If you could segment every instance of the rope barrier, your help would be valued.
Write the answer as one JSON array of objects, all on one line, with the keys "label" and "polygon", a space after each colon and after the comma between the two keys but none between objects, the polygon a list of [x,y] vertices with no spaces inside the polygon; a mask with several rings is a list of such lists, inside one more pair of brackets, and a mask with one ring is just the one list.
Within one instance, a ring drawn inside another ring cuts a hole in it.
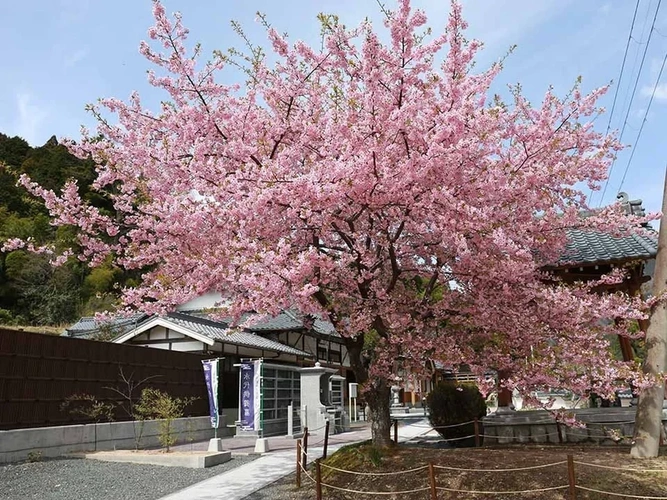
[{"label": "rope barrier", "polygon": [[[575,433],[569,431],[567,432],[563,432],[563,438],[566,438],[568,436],[575,436],[587,438],[603,438],[614,439],[617,437],[621,440],[624,439],[633,439],[633,436],[625,435],[619,436],[614,436],[607,434],[603,435],[599,434]],[[509,438],[513,440],[514,436],[507,436],[493,435],[481,434],[478,436],[482,437],[494,439]],[[558,432],[547,432],[541,433],[535,435],[542,436],[558,436]]]},{"label": "rope barrier", "polygon": [[426,491],[430,489],[430,487],[427,487],[410,490],[383,492],[370,491],[354,490],[335,486],[327,484],[322,481],[321,485],[332,489],[346,492],[351,493],[363,494],[372,495],[395,495],[415,493],[417,492]]},{"label": "rope barrier", "polygon": [[579,465],[605,469],[630,472],[655,473],[667,473],[667,469],[640,469],[620,467],[606,466],[607,465],[588,463],[584,462],[574,461],[575,464]]},{"label": "rope barrier", "polygon": [[302,466],[301,467],[301,468],[303,472],[311,481],[312,482],[316,484],[317,483],[316,479],[313,478],[311,474],[308,473],[306,469]]},{"label": "rope barrier", "polygon": [[459,427],[467,425],[474,424],[474,420],[465,422],[462,423],[443,426],[433,426],[429,424],[424,425],[424,424],[415,423],[413,424],[409,424],[410,427],[426,427],[434,429],[439,429],[450,428]]},{"label": "rope barrier", "polygon": [[428,468],[428,466],[423,466],[407,470],[398,471],[394,472],[379,472],[375,473],[371,472],[364,472],[352,471],[338,468],[321,463],[321,467],[323,467],[340,472],[357,475],[372,476],[383,476],[396,475],[414,472],[420,471]]},{"label": "rope barrier", "polygon": [[565,461],[556,462],[547,464],[531,466],[520,468],[491,469],[477,469],[459,468],[447,466],[434,465],[434,468],[439,469],[455,471],[472,472],[511,472],[527,470],[531,470],[550,467],[562,465],[568,463]]},{"label": "rope barrier", "polygon": [[441,439],[441,441],[449,442],[450,441],[456,441],[473,438],[476,436],[474,435],[475,434],[456,438]]},{"label": "rope barrier", "polygon": [[[326,426],[326,424],[322,426],[317,428],[312,429],[308,427],[308,430],[309,434],[312,432],[320,430],[325,428]],[[304,429],[306,428],[305,426]]]},{"label": "rope barrier", "polygon": [[625,494],[615,493],[577,485],[575,485],[575,488],[586,491],[613,496],[620,497],[640,499],[657,500],[667,500],[667,496],[653,496],[639,495]]},{"label": "rope barrier", "polygon": [[461,490],[438,486],[436,489],[451,492],[474,494],[500,495],[507,494],[522,494],[540,492],[551,491],[569,488],[569,485],[562,485],[564,486],[559,486],[536,489],[526,490],[495,491],[471,490]]}]

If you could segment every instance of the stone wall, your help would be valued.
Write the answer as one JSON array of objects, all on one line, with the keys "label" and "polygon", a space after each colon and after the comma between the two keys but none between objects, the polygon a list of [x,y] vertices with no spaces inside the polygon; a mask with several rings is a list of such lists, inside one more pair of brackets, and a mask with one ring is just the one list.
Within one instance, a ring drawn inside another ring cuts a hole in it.
[{"label": "stone wall", "polygon": [[[135,445],[135,429],[139,431],[140,422],[112,422],[110,423],[86,424],[0,431],[0,463],[14,462],[28,459],[29,454],[39,454],[43,457],[55,457],[76,452],[122,449],[133,449]],[[208,416],[175,419],[174,426],[179,444],[210,439],[215,435],[210,425],[210,420]],[[159,434],[158,425],[160,421],[145,421],[142,438],[142,447],[160,447],[158,438]],[[233,435],[233,428],[221,427],[218,431],[219,438]]]},{"label": "stone wall", "polygon": [[[549,412],[542,410],[520,411],[512,411],[492,414],[483,419],[484,433],[484,445],[524,443],[580,443],[587,442],[605,445],[622,443],[629,444],[634,431],[635,408],[613,408],[591,408],[570,410],[585,427],[571,427],[557,423]],[[667,410],[663,410],[663,424],[667,431]]]}]

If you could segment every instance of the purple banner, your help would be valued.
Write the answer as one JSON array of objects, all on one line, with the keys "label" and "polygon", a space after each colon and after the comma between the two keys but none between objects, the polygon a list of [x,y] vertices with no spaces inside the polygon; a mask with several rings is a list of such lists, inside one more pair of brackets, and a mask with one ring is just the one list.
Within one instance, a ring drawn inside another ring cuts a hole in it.
[{"label": "purple banner", "polygon": [[212,360],[202,360],[206,384],[208,393],[209,407],[209,413],[212,427],[217,429],[219,425],[218,404],[218,359],[214,359]]},{"label": "purple banner", "polygon": [[254,385],[254,362],[243,362],[240,367],[240,420],[242,430],[255,430]]}]

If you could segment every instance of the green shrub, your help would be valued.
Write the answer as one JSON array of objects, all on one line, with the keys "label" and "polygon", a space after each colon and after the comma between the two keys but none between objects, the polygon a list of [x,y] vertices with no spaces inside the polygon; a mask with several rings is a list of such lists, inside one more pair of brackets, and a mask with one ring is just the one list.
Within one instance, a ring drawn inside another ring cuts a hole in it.
[{"label": "green shrub", "polygon": [[142,390],[141,397],[135,408],[139,416],[145,419],[159,419],[158,428],[160,442],[165,448],[168,453],[171,447],[175,444],[177,439],[176,432],[173,425],[173,420],[183,417],[184,409],[193,402],[197,398],[179,398],[173,397],[167,393],[153,388],[146,388]]},{"label": "green shrub", "polygon": [[[455,447],[468,447],[476,445],[474,437],[463,439],[467,436],[474,436],[475,432],[474,423],[470,423],[466,425],[457,425],[483,418],[486,414],[486,403],[476,385],[467,383],[441,382],[435,386],[428,396],[427,401],[429,409],[429,421],[434,428],[445,440],[453,440],[448,443]],[[480,434],[482,434],[480,421]]]},{"label": "green shrub", "polygon": [[10,310],[0,308],[0,325],[3,324],[11,324],[13,319],[13,316]]}]

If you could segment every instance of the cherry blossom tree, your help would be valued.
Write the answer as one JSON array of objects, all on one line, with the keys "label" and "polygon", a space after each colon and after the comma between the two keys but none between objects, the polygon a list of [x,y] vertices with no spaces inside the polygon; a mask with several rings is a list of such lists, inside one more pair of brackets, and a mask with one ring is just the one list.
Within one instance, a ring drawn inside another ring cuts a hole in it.
[{"label": "cherry blossom tree", "polygon": [[[105,99],[91,109],[100,122],[95,133],[86,132],[71,150],[98,163],[94,188],[113,202],[114,216],[81,201],[74,182],[55,194],[23,178],[24,185],[34,194],[44,198],[56,224],[79,227],[79,256],[94,265],[110,258],[120,268],[144,270],[142,284],[121,291],[127,307],[160,314],[197,295],[214,290],[227,297],[234,316],[249,310],[272,314],[288,307],[329,320],[343,337],[357,379],[369,403],[374,444],[388,444],[390,381],[398,359],[405,369],[420,370],[429,359],[455,366],[465,363],[479,375],[491,368],[512,373],[503,383],[526,394],[538,387],[567,387],[580,394],[612,395],[618,378],[643,386],[639,367],[611,359],[608,337],[628,333],[627,322],[644,316],[641,300],[620,294],[595,294],[595,282],[565,287],[542,270],[563,256],[569,227],[631,231],[644,220],[629,221],[617,205],[581,219],[580,212],[587,208],[583,189],[598,188],[619,145],[614,136],[599,133],[592,126],[604,88],[583,94],[579,83],[562,99],[549,88],[538,106],[531,105],[516,86],[506,102],[489,91],[502,62],[477,72],[472,63],[482,43],[466,39],[460,4],[453,2],[447,25],[435,36],[425,29],[426,14],[399,0],[394,10],[384,10],[384,29],[366,21],[352,30],[340,24],[335,16],[321,16],[322,46],[293,42],[266,23],[270,51],[249,43],[247,52],[216,53],[210,62],[201,61],[199,46],[189,49],[180,15],[168,16],[159,2],[154,3],[155,24],[140,51],[156,68],[147,78],[167,96],[158,111],[147,108],[136,93],[128,101]],[[226,80],[243,75],[237,85],[219,83],[227,70]]]}]

